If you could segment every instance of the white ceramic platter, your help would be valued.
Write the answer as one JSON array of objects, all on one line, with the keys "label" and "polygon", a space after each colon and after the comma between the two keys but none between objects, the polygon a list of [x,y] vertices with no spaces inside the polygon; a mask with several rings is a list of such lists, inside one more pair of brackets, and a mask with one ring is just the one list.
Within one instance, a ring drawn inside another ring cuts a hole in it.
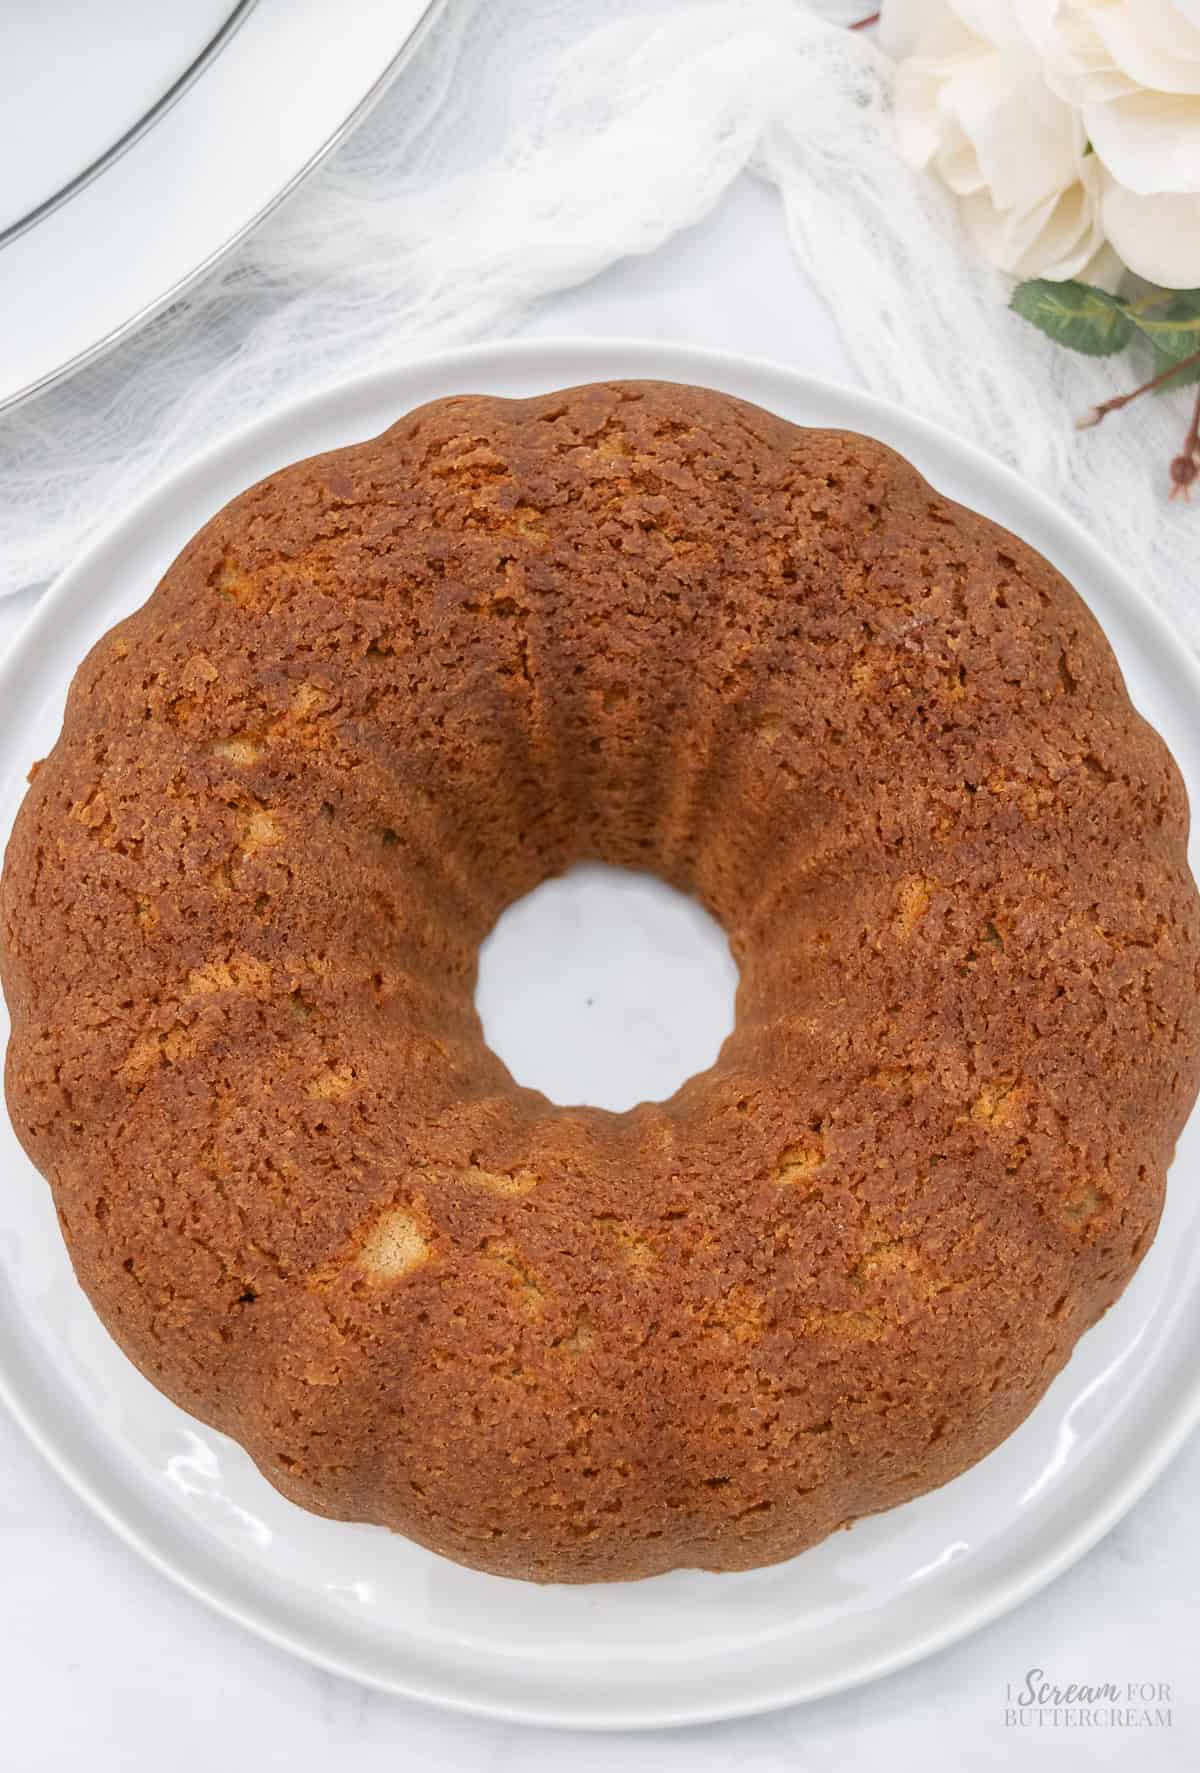
[{"label": "white ceramic platter", "polygon": [[310,171],[382,92],[437,7],[437,0],[210,0],[54,0],[14,0],[4,8],[0,60],[0,409],[46,386],[123,337],[202,274]]},{"label": "white ceramic platter", "polygon": [[[242,1623],[320,1664],[385,1688],[500,1718],[589,1727],[664,1725],[753,1713],[860,1683],[950,1643],[1017,1603],[1079,1558],[1137,1499],[1200,1415],[1200,1120],[1194,1118],[1180,1146],[1159,1237],[1122,1300],[1084,1341],[1029,1421],[992,1456],[939,1492],[858,1525],[785,1566],[727,1577],[685,1572],[637,1584],[542,1589],[470,1573],[379,1530],[314,1519],[279,1498],[236,1446],[176,1410],[126,1364],[73,1282],[46,1188],[25,1159],[5,1121],[0,1131],[0,1389],[54,1466],[132,1545],[187,1587]],[[0,674],[0,836],[7,833],[30,763],[52,745],[72,670],[96,637],[142,601],[190,534],[237,490],[294,458],[372,434],[421,401],[467,390],[523,395],[594,379],[641,375],[707,384],[751,399],[798,422],[867,431],[901,449],[944,491],[1001,521],[1051,557],[1084,593],[1115,645],[1135,700],[1168,740],[1200,805],[1200,678],[1180,643],[1084,533],[1009,471],[923,422],[867,396],[757,363],[652,343],[536,343],[457,352],[356,384],[260,423],[178,475],[108,531],[48,594]]]}]

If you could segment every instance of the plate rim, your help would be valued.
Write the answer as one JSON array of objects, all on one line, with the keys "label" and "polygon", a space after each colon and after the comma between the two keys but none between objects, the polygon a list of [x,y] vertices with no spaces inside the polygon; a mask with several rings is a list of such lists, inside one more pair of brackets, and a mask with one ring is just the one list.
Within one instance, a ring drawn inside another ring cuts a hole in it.
[{"label": "plate rim", "polygon": [[[125,1515],[101,1482],[92,1477],[18,1392],[0,1347],[0,1400],[54,1470],[98,1517],[156,1570],[225,1617],[312,1665],[382,1691],[467,1715],[550,1728],[605,1731],[669,1729],[760,1715],[855,1688],[910,1666],[970,1635],[1033,1596],[1074,1565],[1142,1498],[1200,1423],[1200,1365],[1157,1414],[1157,1429],[1132,1445],[1121,1480],[1103,1483],[1098,1500],[1084,1504],[1072,1529],[1059,1532],[1048,1554],[1033,1544],[976,1598],[949,1610],[940,1621],[898,1648],[878,1651],[830,1676],[800,1677],[771,1691],[705,1704],[638,1705],[605,1715],[455,1692],[365,1666],[237,1596],[216,1563],[211,1580],[196,1571],[185,1547],[172,1558],[154,1541],[153,1518],[134,1501],[131,1514],[145,1514],[145,1524]],[[313,422],[392,386],[403,403],[405,383],[427,376],[536,375],[540,362],[578,358],[592,380],[631,378],[686,380],[763,377],[789,386],[799,399],[826,396],[858,408],[867,429],[873,414],[894,421],[932,448],[949,449],[963,465],[1018,501],[1114,580],[1157,646],[1166,647],[1200,705],[1200,660],[1144,590],[1096,543],[1077,519],[1010,467],[972,442],[882,396],[766,358],[649,337],[565,335],[503,340],[418,355],[284,404],[210,445],[146,489],[133,504],[101,527],[40,598],[0,659],[0,707],[16,685],[24,656],[64,612],[84,604],[92,565],[127,529],[154,521],[156,509],[273,430],[301,417]]]},{"label": "plate rim", "polygon": [[[257,211],[212,249],[196,265],[85,348],[12,390],[0,393],[0,415],[53,388],[118,347],[206,277],[308,179],[372,111],[419,48],[443,10],[447,0],[424,0],[424,7],[395,53],[338,125]],[[0,252],[35,231],[39,224],[61,211],[68,211],[73,200],[99,181],[110,168],[152,138],[155,125],[220,62],[223,51],[234,41],[251,15],[267,5],[270,0],[250,0],[248,5],[241,4],[183,80],[170,90],[169,103],[161,101],[100,160],[70,182],[53,202],[41,205],[0,241]]]},{"label": "plate rim", "polygon": [[131,125],[122,132],[78,172],[10,224],[0,229],[0,251],[69,202],[142,140],[210,67],[237,33],[260,0],[226,0],[231,9],[217,29],[181,72]]}]

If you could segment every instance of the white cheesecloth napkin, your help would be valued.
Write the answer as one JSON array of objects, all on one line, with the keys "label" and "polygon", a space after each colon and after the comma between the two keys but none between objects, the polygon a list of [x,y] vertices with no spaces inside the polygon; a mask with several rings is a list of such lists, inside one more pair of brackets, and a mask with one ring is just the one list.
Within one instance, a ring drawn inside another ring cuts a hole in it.
[{"label": "white cheesecloth napkin", "polygon": [[1186,395],[1146,400],[1084,436],[1073,431],[1073,418],[1133,379],[1126,364],[1081,359],[1053,346],[1005,309],[1011,286],[976,256],[942,187],[900,162],[890,119],[891,64],[865,33],[843,29],[858,0],[449,0],[444,14],[375,112],[327,164],[200,287],[99,363],[0,419],[0,596],[47,580],[72,558],[93,528],[211,442],[298,396],[443,346],[504,334],[539,297],[586,279],[621,257],[650,250],[709,211],[733,179],[747,167],[779,186],[795,251],[831,305],[867,386],[982,444],[1068,507],[1172,618],[1191,646],[1200,643],[1200,609],[1190,583],[1200,512],[1167,500],[1167,465],[1186,429]]}]

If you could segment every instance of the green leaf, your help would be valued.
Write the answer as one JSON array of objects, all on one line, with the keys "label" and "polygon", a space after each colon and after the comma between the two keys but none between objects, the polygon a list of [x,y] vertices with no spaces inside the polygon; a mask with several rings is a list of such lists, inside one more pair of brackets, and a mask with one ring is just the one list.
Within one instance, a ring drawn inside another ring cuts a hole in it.
[{"label": "green leaf", "polygon": [[[1159,375],[1177,363],[1200,352],[1200,290],[1177,292],[1163,308],[1152,315],[1133,315],[1134,323],[1139,332],[1150,340],[1154,349],[1154,374]],[[1200,363],[1183,370],[1161,385],[1164,392],[1200,381]]]},{"label": "green leaf", "polygon": [[[1196,362],[1160,383],[1155,393],[1165,393],[1200,382],[1200,362]],[[1153,361],[1153,373],[1155,377],[1166,373],[1178,359],[1161,351],[1156,346]]]},{"label": "green leaf", "polygon": [[1011,302],[1012,309],[1056,342],[1080,352],[1095,356],[1106,356],[1122,349],[1134,335],[1134,324],[1121,301],[1101,289],[1075,281],[1055,282],[1043,279],[1025,281],[1017,287]]}]

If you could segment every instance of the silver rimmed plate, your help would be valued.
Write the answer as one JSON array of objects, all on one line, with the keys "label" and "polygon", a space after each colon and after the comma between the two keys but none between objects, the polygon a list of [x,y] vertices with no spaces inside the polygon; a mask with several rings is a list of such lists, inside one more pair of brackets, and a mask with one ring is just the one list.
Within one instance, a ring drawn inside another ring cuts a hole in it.
[{"label": "silver rimmed plate", "polygon": [[310,171],[384,90],[438,0],[232,0],[105,0],[61,0],[52,7],[21,0],[5,14],[0,62],[0,409],[52,383],[127,334],[207,270]]},{"label": "silver rimmed plate", "polygon": [[[1068,1567],[1140,1497],[1200,1415],[1200,1188],[1200,1116],[1182,1138],[1158,1238],[1120,1302],[1090,1333],[1022,1429],[970,1472],[911,1505],[865,1520],[787,1565],[725,1577],[686,1572],[635,1584],[543,1589],[465,1571],[381,1530],[320,1520],[290,1505],[265,1483],[239,1448],[171,1406],[118,1353],[73,1280],[47,1190],[0,1116],[0,1391],[54,1466],[125,1539],[186,1587],[233,1618],[319,1664],[394,1691],[501,1718],[592,1728],[689,1723],[765,1710],[861,1683],[943,1647],[996,1617]],[[1200,796],[1200,671],[1153,610],[1076,524],[996,461],[885,402],[765,364],[656,343],[534,343],[456,352],[360,382],[277,414],[203,457],[125,515],[54,585],[0,673],[0,841],[6,835],[31,763],[54,742],[70,677],[85,651],[116,620],[140,604],[194,529],[247,484],[297,457],[374,434],[419,402],[469,390],[520,396],[591,380],[638,375],[706,384],[757,402],[797,422],[866,431],[902,450],[945,493],[993,516],[1047,554],[1082,591],[1112,640],[1135,700],[1172,746],[1196,804]]]}]

